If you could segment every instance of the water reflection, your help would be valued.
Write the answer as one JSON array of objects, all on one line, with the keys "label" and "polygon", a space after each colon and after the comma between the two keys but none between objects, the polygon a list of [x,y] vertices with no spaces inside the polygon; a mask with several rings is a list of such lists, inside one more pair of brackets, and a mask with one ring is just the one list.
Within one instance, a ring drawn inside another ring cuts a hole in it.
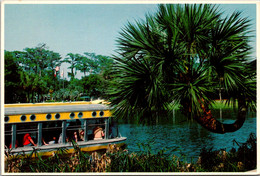
[{"label": "water reflection", "polygon": [[[191,158],[196,160],[199,155],[200,151],[203,147],[218,149],[223,149],[230,150],[234,146],[232,141],[234,140],[241,142],[245,142],[249,136],[250,133],[256,133],[256,114],[249,114],[242,128],[236,132],[223,134],[217,134],[210,132],[199,125],[198,123],[185,120],[185,118],[178,116],[179,117],[173,120],[172,116],[165,118],[159,118],[156,124],[151,125],[147,124],[129,123],[128,124],[123,122],[119,125],[119,130],[122,136],[126,136],[128,138],[126,142],[128,146],[127,147],[130,152],[139,152],[143,149],[137,146],[141,143],[145,145],[149,144],[151,146],[152,152],[156,153],[160,150],[165,149],[167,154],[174,154],[178,156],[185,155],[187,160],[191,160]],[[223,111],[223,119],[222,119],[224,123],[233,123],[236,116],[236,112]],[[176,116],[177,117],[178,112],[175,112]]]}]

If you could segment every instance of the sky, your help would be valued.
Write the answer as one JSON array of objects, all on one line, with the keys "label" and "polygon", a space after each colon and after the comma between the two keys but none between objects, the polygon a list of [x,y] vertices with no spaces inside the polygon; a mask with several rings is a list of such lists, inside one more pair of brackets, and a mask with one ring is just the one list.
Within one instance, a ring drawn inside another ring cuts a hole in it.
[{"label": "sky", "polygon": [[[111,56],[115,54],[117,37],[119,37],[119,33],[128,21],[132,23],[136,20],[144,19],[146,13],[154,14],[157,9],[157,4],[5,4],[4,9],[4,50],[11,51],[17,50],[22,51],[25,47],[33,48],[37,46],[41,43],[45,43],[48,47],[49,50],[59,53],[64,58],[68,53],[81,54],[85,52],[94,53],[102,55]],[[242,11],[242,17],[247,17],[252,20],[251,30],[256,30],[256,4],[220,4],[219,9],[224,12],[224,15],[229,15],[236,10]],[[255,48],[256,42],[254,37],[252,45],[254,47],[253,54],[255,58]],[[68,64],[62,64],[61,69],[65,68],[65,74],[67,71]],[[79,78],[83,75],[78,73],[75,77]],[[252,34],[257,35],[254,31]]]}]

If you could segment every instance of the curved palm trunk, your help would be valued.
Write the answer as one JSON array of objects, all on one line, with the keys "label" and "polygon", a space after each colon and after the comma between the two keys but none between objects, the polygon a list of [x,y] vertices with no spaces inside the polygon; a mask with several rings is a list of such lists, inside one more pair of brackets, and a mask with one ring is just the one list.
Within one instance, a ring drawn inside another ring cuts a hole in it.
[{"label": "curved palm trunk", "polygon": [[197,116],[194,118],[197,122],[208,130],[212,132],[217,133],[223,134],[229,132],[233,132],[239,130],[243,125],[245,121],[247,108],[246,104],[244,100],[239,100],[238,103],[238,107],[239,109],[236,121],[232,124],[224,124],[214,118],[210,110],[206,110],[206,108],[202,106],[203,111],[203,115],[201,116]]}]

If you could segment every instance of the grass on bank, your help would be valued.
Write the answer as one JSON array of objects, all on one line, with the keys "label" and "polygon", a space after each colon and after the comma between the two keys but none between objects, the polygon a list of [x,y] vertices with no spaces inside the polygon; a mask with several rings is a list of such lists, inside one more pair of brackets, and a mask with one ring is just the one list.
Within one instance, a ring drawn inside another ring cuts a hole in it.
[{"label": "grass on bank", "polygon": [[[180,159],[180,158],[174,155],[174,156],[170,158],[162,150],[155,154],[152,153],[149,147],[144,148],[143,152],[135,153],[130,153],[126,150],[121,149],[111,144],[105,153],[101,154],[97,152],[90,154],[82,152],[79,146],[73,141],[74,150],[74,154],[67,154],[66,149],[60,149],[54,153],[52,157],[44,158],[40,156],[36,150],[29,155],[22,154],[18,155],[10,155],[6,152],[5,167],[5,172],[11,173],[28,172],[75,172],[242,172],[254,169],[256,168],[256,135],[251,133],[247,141],[243,143],[238,142],[234,140],[234,145],[238,145],[238,149],[233,148],[229,151],[221,150],[213,150],[213,148],[203,148],[197,161],[193,163],[189,163]],[[31,157],[34,153],[38,156],[35,158]]]},{"label": "grass on bank", "polygon": [[212,108],[215,109],[224,109],[237,108],[238,106],[237,102],[234,103],[234,105],[230,103],[228,105],[227,100],[215,100],[215,102],[216,103],[212,104]]},{"label": "grass on bank", "polygon": [[[226,100],[216,100],[211,104],[210,109],[214,109],[216,110],[220,109],[224,110],[227,109],[231,109],[235,108],[235,110],[238,106],[238,103],[237,102],[233,103],[228,103],[228,101]],[[180,106],[179,108],[180,105],[178,105],[173,109],[177,111],[180,110]]]}]

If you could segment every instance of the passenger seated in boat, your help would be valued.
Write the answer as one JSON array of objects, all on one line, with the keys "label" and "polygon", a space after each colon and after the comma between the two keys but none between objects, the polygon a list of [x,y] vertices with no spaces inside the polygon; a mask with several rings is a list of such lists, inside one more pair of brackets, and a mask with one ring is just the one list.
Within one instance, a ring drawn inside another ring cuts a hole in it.
[{"label": "passenger seated in boat", "polygon": [[84,141],[84,131],[85,130],[81,129],[79,131],[79,139],[82,141]]},{"label": "passenger seated in boat", "polygon": [[94,128],[93,131],[94,136],[94,140],[98,140],[103,139],[102,136],[104,136],[103,129],[99,126],[98,126]]},{"label": "passenger seated in boat", "polygon": [[[58,140],[58,143],[61,144],[62,142],[62,134],[61,132]],[[66,138],[66,142],[69,142],[69,140],[67,136]]]},{"label": "passenger seated in boat", "polygon": [[[15,148],[19,147],[18,146],[18,141],[16,139]],[[9,146],[10,150],[12,147],[12,142]]]},{"label": "passenger seated in boat", "polygon": [[43,138],[42,137],[42,141],[44,145],[48,145]]},{"label": "passenger seated in boat", "polygon": [[[29,133],[26,133],[23,138],[23,145],[24,147],[29,146],[33,146],[31,145],[36,146],[38,145],[34,142]],[[42,137],[42,141],[44,145],[48,145],[44,140]]]},{"label": "passenger seated in boat", "polygon": [[58,141],[58,143],[62,143],[62,133],[60,133]]},{"label": "passenger seated in boat", "polygon": [[73,134],[72,140],[75,140],[73,141],[78,142],[78,136],[77,131],[74,131]]},{"label": "passenger seated in boat", "polygon": [[34,142],[29,133],[26,133],[23,138],[23,146],[33,146],[31,145],[37,146]]},{"label": "passenger seated in boat", "polygon": [[52,140],[47,143],[50,144],[55,144],[56,142],[56,138],[57,137],[53,136]]}]

